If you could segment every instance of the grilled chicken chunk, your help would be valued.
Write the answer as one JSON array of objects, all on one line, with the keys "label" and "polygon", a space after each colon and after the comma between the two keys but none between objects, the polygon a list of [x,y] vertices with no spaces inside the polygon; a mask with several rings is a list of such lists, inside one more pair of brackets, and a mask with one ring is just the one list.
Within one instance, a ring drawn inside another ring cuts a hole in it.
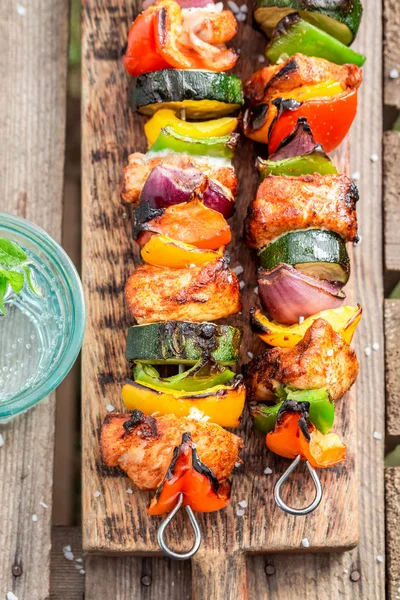
[{"label": "grilled chicken chunk", "polygon": [[156,489],[162,481],[171,462],[174,448],[180,445],[183,433],[190,433],[201,461],[212,470],[219,482],[226,480],[230,475],[236,462],[239,460],[238,453],[243,446],[242,439],[217,425],[188,418],[178,418],[171,414],[158,417],[145,416],[141,411],[136,410],[131,413],[109,413],[103,422],[101,434],[101,452],[105,464],[110,467],[119,466],[142,491]]},{"label": "grilled chicken chunk", "polygon": [[256,199],[249,205],[248,214],[245,223],[245,235],[247,244],[252,248],[259,249],[265,247],[277,237],[289,231],[312,228],[321,228],[334,231],[343,237],[345,241],[355,241],[357,237],[356,203],[358,199],[358,192],[356,187],[350,179],[343,175],[321,175],[317,173],[311,175],[304,175],[299,177],[267,176],[258,188]]},{"label": "grilled chicken chunk", "polygon": [[245,368],[245,380],[249,401],[264,401],[275,399],[274,391],[279,384],[286,385],[302,390],[326,388],[333,401],[339,399],[353,384],[357,378],[359,367],[355,352],[329,324],[322,319],[317,319],[310,327],[301,341],[292,348],[282,348],[276,347],[268,350],[251,361]]},{"label": "grilled chicken chunk", "polygon": [[266,104],[283,93],[292,91],[301,87],[319,84],[329,80],[341,83],[344,91],[348,89],[356,89],[360,86],[362,79],[362,70],[354,64],[336,65],[322,58],[310,57],[297,53],[282,64],[265,67],[252,75],[244,84],[244,95],[247,102],[251,105]]},{"label": "grilled chicken chunk", "polygon": [[239,282],[237,276],[228,267],[226,258],[220,258],[207,264],[186,269],[173,269],[145,264],[139,266],[128,279],[125,289],[125,297],[130,312],[136,319],[138,323],[146,323],[160,321],[183,320],[194,321],[212,321],[239,312],[241,308]]},{"label": "grilled chicken chunk", "polygon": [[121,194],[126,203],[138,203],[141,191],[145,182],[153,168],[161,164],[180,169],[185,169],[189,168],[198,170],[228,189],[229,189],[234,198],[237,194],[237,189],[238,185],[236,175],[232,166],[221,166],[211,158],[208,163],[202,160],[198,160],[188,155],[176,153],[171,153],[159,156],[154,155],[150,158],[147,154],[135,153],[130,155],[128,159],[129,163],[124,170],[123,180]]}]

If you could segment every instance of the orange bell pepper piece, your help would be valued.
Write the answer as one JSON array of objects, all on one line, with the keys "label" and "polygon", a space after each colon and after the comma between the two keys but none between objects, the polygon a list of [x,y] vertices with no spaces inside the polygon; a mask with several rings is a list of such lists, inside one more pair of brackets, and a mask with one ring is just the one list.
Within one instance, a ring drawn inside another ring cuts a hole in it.
[{"label": "orange bell pepper piece", "polygon": [[213,512],[221,509],[229,504],[231,487],[228,481],[219,483],[212,471],[200,461],[189,433],[183,433],[180,447],[175,447],[172,460],[164,479],[147,509],[147,513],[153,515],[160,515],[170,512],[176,504],[179,494],[183,493],[183,506],[189,506],[196,512]]}]

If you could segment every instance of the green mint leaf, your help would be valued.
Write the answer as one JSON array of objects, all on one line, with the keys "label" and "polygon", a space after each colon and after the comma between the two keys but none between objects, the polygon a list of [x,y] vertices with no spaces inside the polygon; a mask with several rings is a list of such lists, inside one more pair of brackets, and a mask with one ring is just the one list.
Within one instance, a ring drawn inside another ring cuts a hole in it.
[{"label": "green mint leaf", "polygon": [[21,265],[27,261],[27,256],[20,246],[8,239],[0,237],[0,265],[4,267],[17,267]]},{"label": "green mint leaf", "polygon": [[0,311],[5,317],[6,315],[6,311],[4,302],[4,298],[8,287],[8,279],[2,276],[0,276]]},{"label": "green mint leaf", "polygon": [[12,270],[8,271],[0,268],[0,277],[7,279],[13,290],[18,294],[22,290],[24,283],[24,274],[19,272],[13,271]]},{"label": "green mint leaf", "polygon": [[32,279],[31,272],[28,266],[24,266],[23,269],[26,278],[26,282],[30,290],[36,295],[40,295],[38,291],[35,288],[33,284]]}]

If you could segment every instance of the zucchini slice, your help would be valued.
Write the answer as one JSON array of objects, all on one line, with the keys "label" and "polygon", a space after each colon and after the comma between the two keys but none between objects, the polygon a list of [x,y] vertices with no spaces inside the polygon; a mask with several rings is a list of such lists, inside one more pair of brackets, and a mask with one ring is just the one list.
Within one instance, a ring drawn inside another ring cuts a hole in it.
[{"label": "zucchini slice", "polygon": [[280,237],[259,252],[261,266],[266,270],[270,270],[280,264],[287,264],[293,266],[298,270],[307,275],[330,281],[334,281],[346,284],[350,275],[350,262],[344,240],[335,232],[324,230],[311,229],[290,232]]},{"label": "zucchini slice", "polygon": [[299,12],[301,17],[340,41],[347,45],[351,44],[357,33],[361,20],[363,10],[361,0],[329,0],[329,2],[318,0],[257,0],[254,15],[256,21],[267,36],[271,37],[273,31],[281,19],[294,12]]},{"label": "zucchini slice", "polygon": [[131,326],[128,331],[126,353],[127,361],[139,361],[145,364],[182,364],[193,365],[204,356],[207,355],[215,361],[223,365],[232,365],[238,362],[242,333],[238,328],[206,322],[198,323],[179,321],[173,321]]},{"label": "zucchini slice", "polygon": [[131,105],[134,110],[146,115],[152,115],[160,108],[171,109],[178,113],[182,108],[186,108],[186,117],[190,119],[207,120],[230,114],[239,109],[244,102],[242,84],[241,79],[234,75],[209,71],[166,69],[141,75],[137,78],[136,83],[131,89]]}]

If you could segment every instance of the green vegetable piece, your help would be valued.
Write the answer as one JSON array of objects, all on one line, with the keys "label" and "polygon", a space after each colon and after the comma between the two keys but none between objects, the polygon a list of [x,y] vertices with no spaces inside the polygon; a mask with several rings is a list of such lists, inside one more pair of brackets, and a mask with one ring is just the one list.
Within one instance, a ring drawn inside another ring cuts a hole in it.
[{"label": "green vegetable piece", "polygon": [[[270,433],[275,427],[277,414],[285,399],[299,402],[306,401],[310,403],[309,414],[309,418],[311,422],[321,433],[325,434],[329,432],[333,425],[334,421],[334,405],[329,399],[328,393],[325,388],[310,390],[297,390],[286,386],[285,388],[281,388],[277,394],[282,399],[278,404],[270,406],[259,404],[251,410],[251,415],[256,429],[264,433]],[[282,398],[282,390],[284,390],[285,398]]]},{"label": "green vegetable piece", "polygon": [[171,126],[162,129],[156,141],[150,149],[150,152],[160,152],[166,150],[193,155],[202,155],[232,159],[234,155],[234,149],[237,143],[240,134],[232,134],[224,136],[198,139],[183,135],[176,132]]},{"label": "green vegetable piece", "polygon": [[350,63],[355,64],[361,67],[365,63],[366,57],[349,48],[345,45],[325,32],[319,29],[310,23],[301,19],[296,12],[282,19],[274,31],[272,38],[266,49],[265,54],[271,63],[275,64],[281,60],[285,60],[298,52],[309,56],[323,58],[337,64],[341,65]]},{"label": "green vegetable piece", "polygon": [[165,378],[160,377],[159,372],[152,366],[139,363],[134,367],[134,378],[136,382],[165,389],[166,391],[171,390],[189,392],[199,392],[204,391],[218,385],[227,385],[233,378],[236,374],[229,369],[207,360],[201,360],[191,368],[182,373]]},{"label": "green vegetable piece", "polygon": [[328,156],[317,152],[313,152],[309,154],[293,157],[278,161],[265,160],[261,159],[258,160],[258,167],[261,179],[262,181],[267,175],[280,176],[291,176],[296,177],[307,174],[321,173],[321,175],[338,174],[337,170]]},{"label": "green vegetable piece", "polygon": [[6,311],[4,299],[8,289],[10,286],[16,294],[19,294],[24,286],[25,281],[33,293],[37,294],[33,285],[29,268],[27,264],[28,258],[26,254],[21,247],[7,238],[0,238],[0,314],[6,315]]}]

